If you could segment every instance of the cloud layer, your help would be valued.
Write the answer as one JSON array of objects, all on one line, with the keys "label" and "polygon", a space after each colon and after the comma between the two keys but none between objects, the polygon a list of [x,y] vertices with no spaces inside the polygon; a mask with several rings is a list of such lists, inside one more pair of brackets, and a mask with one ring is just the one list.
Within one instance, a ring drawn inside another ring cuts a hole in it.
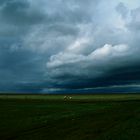
[{"label": "cloud layer", "polygon": [[128,0],[119,0],[121,1],[109,0],[106,1],[100,0],[69,0],[71,1],[57,0],[52,1],[46,0],[38,0],[40,1],[26,0],[21,1],[19,0],[1,0],[0,3],[0,66],[0,92],[29,92],[44,93],[83,92],[139,92],[140,78],[140,63],[139,65],[140,58],[139,54],[140,50],[139,42],[140,38],[140,2],[136,0],[132,2]]}]

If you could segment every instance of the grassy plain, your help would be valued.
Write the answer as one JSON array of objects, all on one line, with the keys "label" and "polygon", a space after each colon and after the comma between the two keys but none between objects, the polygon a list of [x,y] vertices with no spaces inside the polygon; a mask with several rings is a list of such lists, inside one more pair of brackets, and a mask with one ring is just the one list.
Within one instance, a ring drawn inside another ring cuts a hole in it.
[{"label": "grassy plain", "polygon": [[0,95],[0,139],[3,140],[140,140],[140,94],[119,94],[115,95],[111,94],[106,95],[100,94],[102,95],[69,95],[73,98],[70,100],[64,100],[64,95]]}]

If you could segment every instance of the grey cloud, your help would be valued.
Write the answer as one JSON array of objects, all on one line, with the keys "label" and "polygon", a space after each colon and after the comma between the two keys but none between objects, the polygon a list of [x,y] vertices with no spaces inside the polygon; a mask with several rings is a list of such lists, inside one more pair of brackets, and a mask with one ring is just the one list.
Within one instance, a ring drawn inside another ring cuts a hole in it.
[{"label": "grey cloud", "polygon": [[128,8],[124,5],[125,4],[121,2],[121,3],[118,4],[116,8],[117,11],[121,14],[122,18],[126,18],[127,17],[129,12]]},{"label": "grey cloud", "polygon": [[[93,79],[100,77],[107,73],[110,70],[116,67],[121,67],[122,64],[120,63],[123,63],[123,66],[126,60],[122,60],[120,59],[125,59],[125,57],[128,57],[132,54],[129,49],[128,46],[124,45],[122,45],[112,46],[107,44],[101,48],[99,48],[94,51],[90,54],[86,56],[81,54],[77,54],[66,52],[60,53],[51,57],[49,62],[47,64],[47,68],[50,69],[49,75],[50,73],[53,78],[63,77],[67,75],[70,79],[70,77],[75,77],[75,79],[79,78],[80,77],[85,79],[89,77]],[[114,63],[111,62],[116,61],[116,59],[119,61],[114,64]]]},{"label": "grey cloud", "polygon": [[6,22],[11,22],[9,23],[16,25],[14,24],[18,25],[23,24],[21,25],[25,25],[29,26],[28,25],[37,23],[42,21],[44,17],[42,12],[41,14],[40,11],[36,11],[30,8],[31,6],[29,2],[27,1],[29,0],[18,1],[20,0],[13,0],[11,1],[6,1],[3,5],[1,9],[1,13],[2,19],[8,21]]},{"label": "grey cloud", "polygon": [[[125,6],[125,3],[112,2],[112,3],[108,9],[108,3],[103,1],[79,0],[70,0],[72,1],[58,0],[53,1],[47,0],[34,1],[32,0],[27,0],[21,1],[17,0],[6,1],[0,1],[0,18],[2,21],[0,24],[0,75],[2,80],[0,80],[0,91],[27,92],[68,92],[105,91],[103,92],[112,91],[119,91],[132,90],[132,86],[127,87],[124,85],[130,85],[139,84],[140,80],[139,71],[139,66],[138,64],[140,59],[139,54],[140,49],[139,44],[140,35],[139,28],[139,8],[130,10],[131,8]],[[133,90],[138,90],[138,87],[133,86]],[[119,14],[121,14],[121,19]]]},{"label": "grey cloud", "polygon": [[138,8],[137,8],[133,10],[131,10],[131,16],[132,18],[130,23],[128,24],[131,30],[134,30],[136,33],[138,31],[139,33],[140,27],[140,7]]}]

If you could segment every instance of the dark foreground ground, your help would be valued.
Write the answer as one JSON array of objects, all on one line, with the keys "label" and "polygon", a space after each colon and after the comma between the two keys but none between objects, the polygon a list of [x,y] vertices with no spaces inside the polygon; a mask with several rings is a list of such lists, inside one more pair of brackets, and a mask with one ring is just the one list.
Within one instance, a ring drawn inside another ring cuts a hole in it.
[{"label": "dark foreground ground", "polygon": [[119,95],[115,96],[111,95],[103,96],[105,95],[90,95],[85,96],[81,95],[77,96],[72,96],[72,100],[64,100],[63,95],[59,96],[53,95],[55,96],[38,96],[40,95],[32,96],[24,96],[26,95],[18,96],[6,96],[2,95],[0,98],[0,140],[140,140],[140,95]]}]

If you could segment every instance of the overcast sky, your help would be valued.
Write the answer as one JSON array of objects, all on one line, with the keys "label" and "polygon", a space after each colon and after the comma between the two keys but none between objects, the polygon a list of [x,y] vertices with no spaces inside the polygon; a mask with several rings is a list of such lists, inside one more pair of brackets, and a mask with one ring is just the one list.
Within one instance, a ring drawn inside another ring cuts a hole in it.
[{"label": "overcast sky", "polygon": [[140,92],[140,0],[0,0],[0,92],[33,93],[79,93],[116,92]]}]

